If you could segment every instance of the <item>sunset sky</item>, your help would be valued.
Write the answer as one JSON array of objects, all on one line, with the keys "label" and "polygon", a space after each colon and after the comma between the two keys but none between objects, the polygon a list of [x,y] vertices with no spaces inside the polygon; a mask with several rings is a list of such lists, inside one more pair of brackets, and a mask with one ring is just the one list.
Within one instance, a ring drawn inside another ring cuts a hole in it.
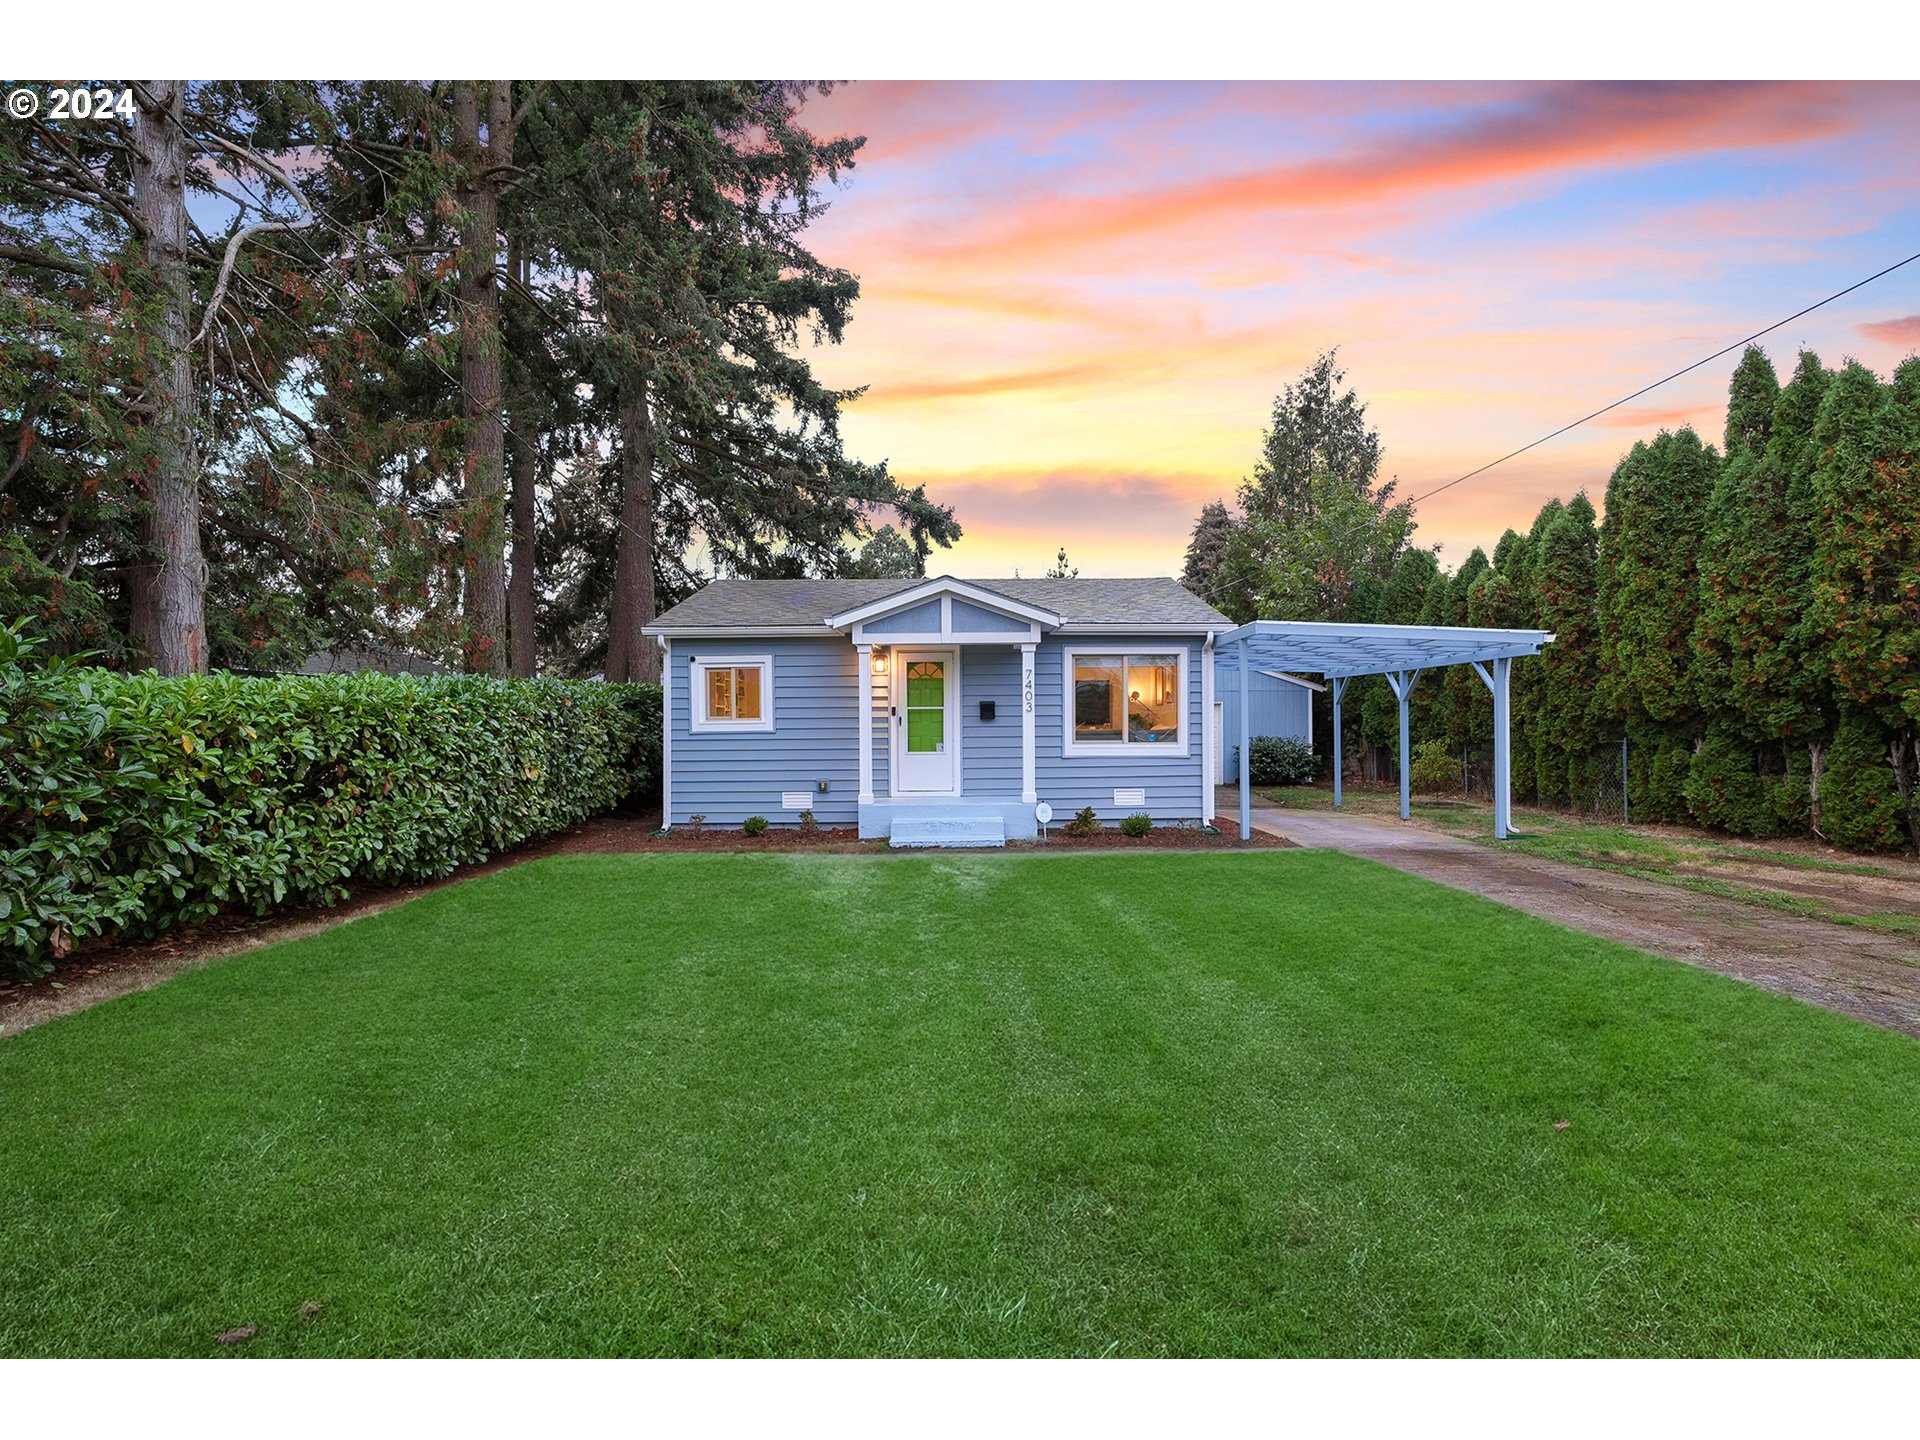
[{"label": "sunset sky", "polygon": [[[1084,574],[1175,574],[1199,506],[1231,492],[1254,463],[1274,395],[1324,347],[1337,345],[1405,495],[1421,494],[1920,249],[1920,86],[1899,84],[992,84],[858,82],[808,106],[812,129],[868,136],[860,161],[808,235],[815,253],[860,275],[864,292],[845,342],[815,357],[829,384],[870,386],[844,422],[848,449],[955,506],[967,534],[939,570],[978,575],[1042,572],[1061,543]],[[1529,519],[1547,497],[1586,488],[1597,503],[1613,464],[1634,439],[1689,422],[1717,443],[1732,356],[1418,507],[1419,535],[1450,566]],[[1920,346],[1920,261],[1763,341],[1784,374],[1803,345],[1833,362],[1852,354],[1883,373]]]}]

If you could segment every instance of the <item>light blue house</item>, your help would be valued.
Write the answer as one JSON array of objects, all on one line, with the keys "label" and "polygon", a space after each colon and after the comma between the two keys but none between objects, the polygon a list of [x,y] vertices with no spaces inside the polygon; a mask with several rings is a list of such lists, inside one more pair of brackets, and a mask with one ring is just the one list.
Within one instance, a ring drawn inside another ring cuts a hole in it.
[{"label": "light blue house", "polygon": [[[1247,711],[1249,730],[1254,737],[1275,736],[1294,738],[1314,749],[1313,722],[1313,694],[1327,690],[1325,684],[1277,669],[1257,668],[1251,671]],[[1240,743],[1239,668],[1233,663],[1218,665],[1215,681],[1216,720],[1220,741],[1214,753],[1221,768],[1215,776],[1223,784],[1233,777]]]},{"label": "light blue house", "polygon": [[664,650],[664,812],[669,828],[701,815],[708,826],[738,828],[750,815],[791,826],[808,810],[822,827],[847,827],[900,844],[995,844],[1036,834],[1035,805],[1046,802],[1060,821],[1087,806],[1108,823],[1142,810],[1161,823],[1210,820],[1219,762],[1213,643],[1232,623],[1172,579],[964,580],[718,580],[667,612],[645,630]]}]

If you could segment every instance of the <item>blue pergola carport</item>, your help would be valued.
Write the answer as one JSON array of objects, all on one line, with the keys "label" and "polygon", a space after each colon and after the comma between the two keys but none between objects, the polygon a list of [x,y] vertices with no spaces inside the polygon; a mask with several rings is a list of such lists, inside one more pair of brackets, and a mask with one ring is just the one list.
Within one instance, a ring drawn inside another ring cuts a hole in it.
[{"label": "blue pergola carport", "polygon": [[[1216,655],[1233,646],[1240,673],[1241,735],[1246,738],[1247,676],[1256,667],[1317,674],[1327,682],[1332,697],[1334,805],[1342,805],[1342,703],[1348,682],[1357,676],[1384,675],[1398,702],[1401,819],[1410,819],[1410,742],[1409,701],[1414,685],[1426,670],[1469,663],[1490,690],[1494,706],[1495,784],[1494,825],[1496,838],[1507,839],[1511,829],[1510,669],[1514,659],[1537,655],[1555,638],[1553,633],[1535,630],[1255,620],[1216,638]],[[1250,738],[1239,747],[1240,832],[1244,838],[1251,830]]]}]

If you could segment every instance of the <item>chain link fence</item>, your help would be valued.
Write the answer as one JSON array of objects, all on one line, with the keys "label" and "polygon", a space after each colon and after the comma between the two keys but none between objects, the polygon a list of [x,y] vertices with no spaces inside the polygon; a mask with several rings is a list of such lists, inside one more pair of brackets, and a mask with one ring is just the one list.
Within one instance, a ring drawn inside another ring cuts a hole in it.
[{"label": "chain link fence", "polygon": [[[1572,811],[1585,818],[1625,822],[1629,820],[1627,749],[1625,740],[1589,751],[1583,762],[1569,767],[1569,795],[1565,801],[1543,801],[1537,786],[1524,788],[1516,787],[1515,803]],[[1462,791],[1470,797],[1491,801],[1494,788],[1494,748],[1491,740],[1463,747],[1456,757],[1460,768]]]}]

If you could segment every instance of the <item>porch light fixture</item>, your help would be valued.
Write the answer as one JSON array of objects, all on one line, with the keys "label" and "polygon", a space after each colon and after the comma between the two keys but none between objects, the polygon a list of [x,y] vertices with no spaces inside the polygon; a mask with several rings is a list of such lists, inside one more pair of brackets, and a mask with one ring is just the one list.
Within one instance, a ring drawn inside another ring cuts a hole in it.
[{"label": "porch light fixture", "polygon": [[886,675],[888,666],[887,651],[877,648],[872,651],[871,660],[872,673],[876,675]]}]

